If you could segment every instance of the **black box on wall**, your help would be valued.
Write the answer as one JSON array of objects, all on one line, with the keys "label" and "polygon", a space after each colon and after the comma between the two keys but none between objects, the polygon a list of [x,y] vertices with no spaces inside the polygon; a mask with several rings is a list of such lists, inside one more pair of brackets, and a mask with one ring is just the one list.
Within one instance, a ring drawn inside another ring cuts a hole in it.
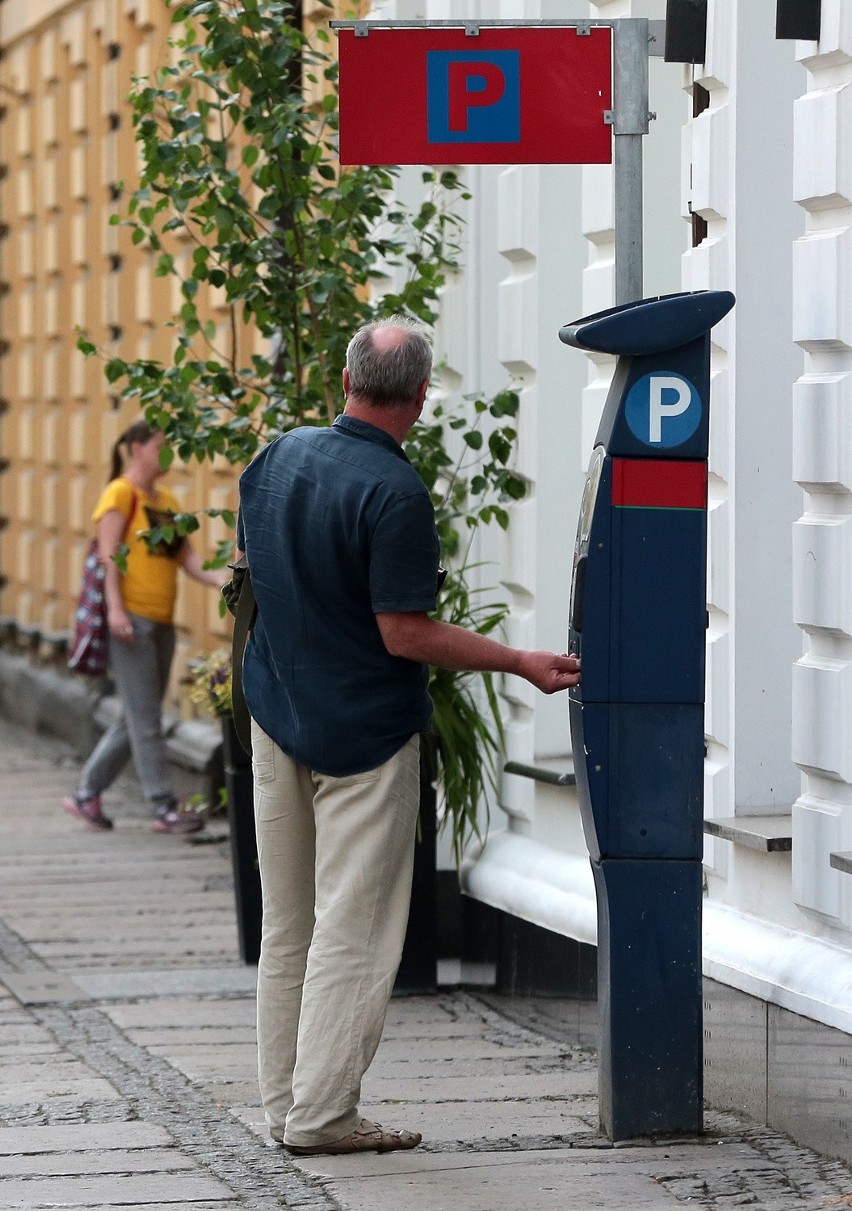
[{"label": "black box on wall", "polygon": [[796,39],[816,41],[820,39],[821,19],[821,0],[777,0],[776,19],[776,39]]}]

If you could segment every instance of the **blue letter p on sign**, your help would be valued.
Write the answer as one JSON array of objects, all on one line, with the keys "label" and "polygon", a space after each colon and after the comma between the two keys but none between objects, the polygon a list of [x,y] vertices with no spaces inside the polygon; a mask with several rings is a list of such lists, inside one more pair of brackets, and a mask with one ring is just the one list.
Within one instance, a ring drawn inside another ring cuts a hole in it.
[{"label": "blue letter p on sign", "polygon": [[427,52],[427,115],[429,143],[515,143],[520,141],[520,52],[516,50],[497,50],[488,52],[436,51]]}]

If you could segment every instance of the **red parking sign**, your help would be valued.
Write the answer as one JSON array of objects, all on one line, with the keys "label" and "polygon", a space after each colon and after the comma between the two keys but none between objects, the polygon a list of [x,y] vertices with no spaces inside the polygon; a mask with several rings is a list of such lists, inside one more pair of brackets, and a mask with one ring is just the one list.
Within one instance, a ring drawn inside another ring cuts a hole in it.
[{"label": "red parking sign", "polygon": [[612,160],[611,129],[604,117],[612,105],[611,27],[587,27],[581,34],[575,27],[498,28],[480,27],[477,36],[468,35],[463,28],[376,28],[359,37],[353,28],[339,29],[340,75],[340,160],[344,164],[607,163]]}]

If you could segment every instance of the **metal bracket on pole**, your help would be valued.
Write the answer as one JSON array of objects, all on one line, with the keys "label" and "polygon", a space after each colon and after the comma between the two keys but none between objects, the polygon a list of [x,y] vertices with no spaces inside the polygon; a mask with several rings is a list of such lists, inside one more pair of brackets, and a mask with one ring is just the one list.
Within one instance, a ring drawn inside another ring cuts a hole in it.
[{"label": "metal bracket on pole", "polygon": [[649,57],[664,58],[665,29],[666,25],[664,20],[649,20],[648,51]]}]

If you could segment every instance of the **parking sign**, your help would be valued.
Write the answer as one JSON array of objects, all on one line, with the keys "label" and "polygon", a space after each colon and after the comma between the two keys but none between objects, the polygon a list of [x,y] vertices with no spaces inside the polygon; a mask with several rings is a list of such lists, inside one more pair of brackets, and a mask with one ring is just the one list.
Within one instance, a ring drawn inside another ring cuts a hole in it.
[{"label": "parking sign", "polygon": [[458,28],[376,28],[363,35],[350,28],[339,29],[340,73],[340,159],[343,164],[552,163],[607,163],[611,161],[611,128],[605,116],[612,106],[612,31],[609,27],[489,28],[483,25],[475,37]]},{"label": "parking sign", "polygon": [[501,143],[517,144],[520,140],[520,53],[516,50],[504,50],[478,53],[436,50],[427,52],[427,138],[433,144],[454,142]]}]

